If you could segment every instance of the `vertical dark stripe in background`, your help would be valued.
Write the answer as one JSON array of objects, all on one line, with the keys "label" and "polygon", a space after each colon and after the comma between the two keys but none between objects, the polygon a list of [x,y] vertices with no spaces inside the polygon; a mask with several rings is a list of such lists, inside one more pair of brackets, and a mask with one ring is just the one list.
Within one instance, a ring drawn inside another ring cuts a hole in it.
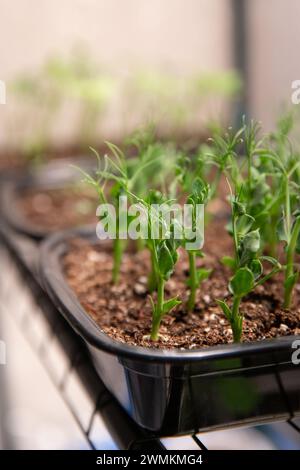
[{"label": "vertical dark stripe in background", "polygon": [[248,88],[249,84],[248,77],[248,59],[247,26],[247,7],[250,6],[246,3],[250,0],[231,0],[232,4],[233,30],[232,38],[233,44],[234,65],[241,77],[243,84],[243,88],[240,97],[237,101],[234,116],[236,125],[240,126],[241,118],[244,114],[249,118],[248,114],[249,110],[249,92]]}]

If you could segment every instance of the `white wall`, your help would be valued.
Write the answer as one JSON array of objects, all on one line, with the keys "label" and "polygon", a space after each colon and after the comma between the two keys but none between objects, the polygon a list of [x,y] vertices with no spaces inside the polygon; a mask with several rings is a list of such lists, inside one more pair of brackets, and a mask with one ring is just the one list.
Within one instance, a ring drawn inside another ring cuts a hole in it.
[{"label": "white wall", "polygon": [[299,26],[300,14],[300,0],[248,0],[247,4],[248,10],[248,36],[250,52],[249,57],[249,74],[250,86],[249,93],[251,105],[251,112],[254,117],[261,120],[270,129],[274,124],[278,113],[285,103],[291,104],[291,82],[300,78],[300,63],[299,59],[300,43],[300,30]]},{"label": "white wall", "polygon": [[[95,59],[109,67],[119,77],[129,76],[136,64],[163,68],[185,75],[197,70],[212,71],[232,68],[231,29],[231,0],[21,0],[0,0],[0,79],[8,81],[21,71],[28,69],[33,69],[43,63],[45,59],[54,54],[67,54],[73,46],[81,43],[85,44]],[[10,98],[8,93],[6,106],[0,106],[0,144],[11,140],[11,134],[14,123],[6,123],[14,117],[14,111],[10,106]],[[62,138],[67,132],[63,124],[59,129]]]},{"label": "white wall", "polygon": [[130,58],[149,64],[166,63],[174,67],[192,70],[201,67],[206,69],[226,67],[230,61],[229,33],[231,25],[229,8],[230,0],[50,0],[1,0],[0,5],[1,72],[3,80],[10,77],[18,70],[39,64],[48,54],[67,50],[78,41],[84,41],[99,60],[107,62],[118,68],[127,64]]}]

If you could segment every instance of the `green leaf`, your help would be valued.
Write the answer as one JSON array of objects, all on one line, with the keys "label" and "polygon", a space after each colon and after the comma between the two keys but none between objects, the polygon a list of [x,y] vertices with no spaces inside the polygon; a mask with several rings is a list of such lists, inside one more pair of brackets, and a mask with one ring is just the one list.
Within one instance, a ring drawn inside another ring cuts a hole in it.
[{"label": "green leaf", "polygon": [[175,265],[178,259],[178,255],[177,250],[179,247],[181,243],[181,240],[177,240],[172,235],[171,238],[166,239],[165,244],[166,242],[166,245],[169,250],[173,260],[173,264]]},{"label": "green leaf", "polygon": [[243,236],[248,233],[253,224],[255,220],[253,217],[248,214],[243,214],[245,215],[240,216],[237,222],[237,231],[240,236]]},{"label": "green leaf", "polygon": [[285,228],[284,218],[281,218],[278,223],[276,229],[276,231],[279,241],[283,241],[287,242],[288,239]]},{"label": "green leaf", "polygon": [[193,194],[199,197],[200,196],[201,196],[203,191],[205,190],[206,186],[202,179],[199,177],[198,177],[193,181],[192,188],[192,194]]},{"label": "green leaf", "polygon": [[258,230],[254,230],[246,234],[241,241],[239,250],[240,252],[240,265],[243,266],[247,265],[255,256],[259,250],[260,246],[260,235]]},{"label": "green leaf", "polygon": [[299,275],[299,273],[297,272],[287,278],[284,283],[284,286],[286,290],[292,290],[298,279]]},{"label": "green leaf", "polygon": [[190,204],[205,204],[207,201],[209,197],[209,193],[210,189],[209,185],[205,182],[199,177],[198,177],[193,181],[192,186],[192,193],[188,198],[187,202]]},{"label": "green leaf", "polygon": [[121,195],[123,191],[123,187],[122,187],[121,183],[117,182],[112,186],[111,191],[111,197],[115,199],[118,199],[120,195]]},{"label": "green leaf", "polygon": [[196,256],[200,258],[204,258],[204,254],[202,250],[196,250],[195,252]]},{"label": "green leaf", "polygon": [[297,239],[296,246],[295,250],[297,254],[300,254],[300,231]]},{"label": "green leaf", "polygon": [[163,304],[163,314],[165,314],[169,312],[178,305],[181,304],[181,300],[180,302],[177,298],[173,298],[168,300]]},{"label": "green leaf", "polygon": [[199,285],[203,280],[204,280],[208,278],[212,271],[212,269],[201,268],[197,270],[197,279]]},{"label": "green leaf", "polygon": [[256,280],[262,275],[263,271],[263,267],[261,261],[258,259],[252,259],[249,264],[249,268],[253,274],[254,275],[254,279]]},{"label": "green leaf", "polygon": [[[255,220],[254,219],[251,215],[247,214],[241,214],[243,215],[239,215],[237,219],[236,226],[239,237],[243,237],[249,231],[253,224]],[[226,229],[230,235],[233,235],[232,223],[231,221],[226,225]]]},{"label": "green leaf", "polygon": [[226,266],[230,268],[233,271],[235,271],[237,267],[236,261],[233,257],[227,256],[225,256],[221,258],[221,263]]},{"label": "green leaf", "polygon": [[[270,188],[268,184],[266,182],[266,176],[265,174],[261,174],[261,175],[257,173],[253,182],[252,181],[251,196],[251,205],[253,206],[258,205],[262,202],[264,201],[265,197],[269,196],[270,192]],[[252,176],[255,172],[253,167],[252,169]],[[257,172],[256,168],[255,171]]]},{"label": "green leaf", "polygon": [[242,243],[242,249],[251,253],[256,254],[258,251],[260,247],[260,238],[259,229],[251,231],[244,236],[241,245]]},{"label": "green leaf", "polygon": [[160,204],[164,202],[164,198],[161,192],[157,190],[150,189],[150,190],[146,199],[146,202],[151,205],[152,204]]},{"label": "green leaf", "polygon": [[233,277],[230,281],[229,286],[229,288],[232,294],[238,297],[241,297],[246,295],[253,289],[254,285],[254,276],[250,269],[243,267],[244,268],[239,268]]},{"label": "green leaf", "polygon": [[[297,238],[297,239],[295,251],[299,254],[300,252],[300,230]],[[294,222],[294,226],[296,222],[299,217],[300,217],[298,213],[297,212],[296,217]],[[299,201],[298,202],[299,204]]]},{"label": "green leaf", "polygon": [[242,203],[238,201],[234,201],[232,202],[233,210],[233,215],[236,216],[241,216],[247,213],[246,212],[245,204]]},{"label": "green leaf", "polygon": [[268,211],[263,211],[265,210],[261,211],[260,210],[259,214],[253,214],[255,218],[256,226],[262,227],[269,221],[270,217],[270,212]]},{"label": "green leaf", "polygon": [[222,308],[223,312],[228,320],[230,322],[231,322],[232,316],[231,310],[230,309],[226,302],[221,300],[216,300],[219,306]]},{"label": "green leaf", "polygon": [[174,260],[172,255],[168,247],[167,246],[165,241],[163,241],[160,246],[158,252],[158,261],[159,269],[160,273],[165,280],[169,279],[169,278],[173,271],[174,265]]},{"label": "green leaf", "polygon": [[149,299],[151,304],[152,310],[153,317],[156,313],[156,307],[154,302],[152,296],[149,295]]}]

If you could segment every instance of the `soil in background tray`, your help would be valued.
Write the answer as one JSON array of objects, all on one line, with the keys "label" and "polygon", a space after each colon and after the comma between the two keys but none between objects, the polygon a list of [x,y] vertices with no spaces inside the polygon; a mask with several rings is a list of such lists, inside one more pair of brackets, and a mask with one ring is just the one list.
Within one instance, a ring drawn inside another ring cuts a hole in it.
[{"label": "soil in background tray", "polygon": [[65,146],[67,147],[51,148],[43,150],[41,156],[27,155],[23,150],[2,149],[0,155],[0,171],[2,170],[16,168],[26,168],[30,167],[32,163],[36,160],[41,160],[45,161],[58,159],[79,157],[83,155],[86,151],[77,146]]},{"label": "soil in background tray", "polygon": [[[17,202],[17,206],[24,220],[37,228],[47,231],[52,231],[75,227],[88,224],[97,223],[96,210],[99,203],[95,190],[84,183],[79,183],[64,187],[47,189],[43,188],[36,188],[24,189],[19,195]],[[219,197],[209,202],[208,209],[210,215],[223,220],[228,216],[229,208],[226,198],[228,189],[226,181],[222,179],[219,185]],[[111,184],[107,183],[107,190]]]},{"label": "soil in background tray", "polygon": [[[159,341],[153,343],[149,338],[151,323],[151,310],[147,288],[147,275],[149,271],[149,257],[146,251],[126,253],[123,259],[120,281],[116,286],[111,283],[112,256],[110,248],[104,242],[93,245],[82,239],[73,240],[67,253],[62,260],[67,281],[78,297],[83,307],[105,333],[115,340],[132,345],[165,349],[175,348],[184,349],[194,349],[232,342],[232,335],[230,326],[220,308],[216,303],[216,299],[228,298],[229,304],[231,300],[227,287],[230,272],[218,262],[222,255],[231,254],[232,240],[224,229],[224,221],[210,223],[206,230],[205,258],[198,260],[198,265],[212,268],[213,272],[208,280],[203,282],[198,292],[195,312],[187,313],[185,308],[188,296],[186,284],[188,272],[188,263],[184,252],[180,252],[180,257],[175,274],[166,284],[166,298],[177,296],[184,302],[162,319]],[[294,305],[290,312],[281,308],[283,296],[282,275],[278,274],[262,286],[258,286],[241,304],[241,310],[244,314],[244,331],[242,340],[246,342],[287,335],[300,334],[300,285],[295,287]]]},{"label": "soil in background tray", "polygon": [[21,197],[17,200],[18,207],[24,218],[36,227],[51,231],[93,223],[97,223],[96,215],[97,199],[93,190],[88,187],[76,186],[68,188],[46,189],[30,189],[22,192]]}]

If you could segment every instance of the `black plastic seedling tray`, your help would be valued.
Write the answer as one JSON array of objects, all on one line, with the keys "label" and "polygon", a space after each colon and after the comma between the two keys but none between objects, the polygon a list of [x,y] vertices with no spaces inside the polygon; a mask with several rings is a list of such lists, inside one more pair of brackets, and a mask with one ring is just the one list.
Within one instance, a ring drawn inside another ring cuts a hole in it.
[{"label": "black plastic seedling tray", "polygon": [[[44,283],[54,302],[72,326],[84,339],[89,349],[99,375],[128,413],[138,424],[161,435],[173,434],[253,423],[285,419],[300,415],[300,368],[291,363],[292,350],[291,346],[296,337],[287,337],[274,340],[237,346],[230,345],[193,352],[159,351],[130,347],[116,342],[105,335],[85,312],[65,282],[60,263],[60,256],[68,247],[68,242],[75,232],[67,232],[52,237],[43,246],[42,269]],[[80,173],[71,167],[73,160],[62,160],[44,165],[36,170],[7,175],[1,180],[1,207],[4,224],[8,226],[8,233],[4,233],[5,238],[10,239],[14,232],[25,244],[27,239],[41,240],[50,234],[45,230],[31,225],[17,209],[16,199],[25,187],[58,188],[80,177]],[[92,171],[95,163],[88,159],[76,160],[77,165]],[[81,233],[95,243],[94,230]],[[39,252],[37,244],[34,253],[34,271],[39,260]]]},{"label": "black plastic seedling tray", "polygon": [[46,229],[30,222],[25,216],[19,208],[17,202],[22,195],[23,191],[29,189],[57,189],[66,187],[67,184],[78,182],[83,179],[82,175],[79,170],[75,166],[81,168],[90,173],[95,172],[95,162],[93,158],[82,157],[75,159],[70,158],[54,161],[29,169],[12,172],[8,172],[1,178],[1,192],[0,196],[1,202],[1,213],[2,217],[7,224],[16,231],[36,240],[41,240],[51,233]]},{"label": "black plastic seedling tray", "polygon": [[73,237],[81,236],[93,243],[98,243],[93,230],[75,230],[53,235],[42,244],[40,266],[44,286],[55,305],[86,343],[97,371],[104,383],[131,417],[141,426],[162,435],[172,435],[190,432],[284,419],[300,414],[300,367],[292,364],[293,342],[300,337],[290,336],[257,342],[240,344],[231,344],[191,351],[159,350],[130,346],[114,341],[103,332],[85,311],[64,278],[61,259]]},{"label": "black plastic seedling tray", "polygon": [[[45,367],[45,362],[43,358],[53,343],[54,338],[60,345],[70,365],[62,382],[54,379],[55,384],[62,398],[75,418],[85,436],[89,439],[91,428],[85,429],[80,421],[81,413],[80,404],[74,407],[74,400],[71,404],[64,391],[64,384],[68,381],[68,377],[76,372],[80,381],[83,385],[90,402],[95,404],[95,410],[91,413],[95,418],[99,413],[114,440],[121,449],[136,449],[159,450],[164,449],[163,445],[153,434],[137,426],[107,390],[91,363],[90,356],[81,337],[76,334],[65,319],[60,314],[47,294],[42,288],[39,273],[39,241],[31,238],[14,230],[0,217],[0,242],[9,254],[10,261],[17,269],[20,279],[29,297],[32,310],[23,317],[21,323],[23,334],[28,337],[28,328],[41,313],[48,326],[46,340],[38,350],[39,358]],[[16,291],[19,287],[17,282],[11,290],[11,296],[20,296]],[[51,367],[46,366],[46,370],[53,379]],[[7,266],[0,264],[0,269],[5,270]],[[4,271],[4,275],[12,276]],[[13,317],[15,312],[11,312]]]}]

